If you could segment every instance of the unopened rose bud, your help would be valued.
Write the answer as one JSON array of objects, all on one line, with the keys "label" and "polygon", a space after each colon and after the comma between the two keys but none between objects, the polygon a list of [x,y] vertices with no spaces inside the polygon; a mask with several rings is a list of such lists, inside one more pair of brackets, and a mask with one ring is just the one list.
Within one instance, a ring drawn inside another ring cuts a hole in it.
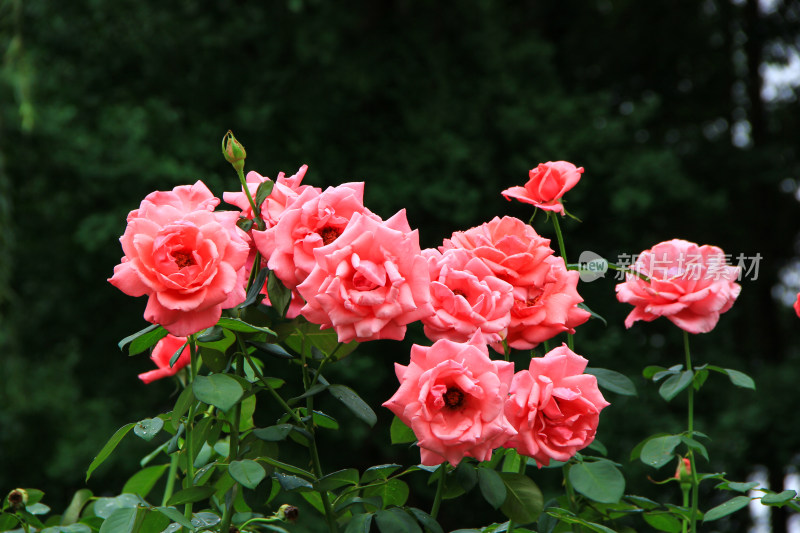
[{"label": "unopened rose bud", "polygon": [[244,161],[246,157],[246,152],[243,146],[234,136],[231,130],[229,130],[224,137],[222,141],[222,151],[225,158],[237,171],[242,171],[244,167]]},{"label": "unopened rose bud", "polygon": [[684,457],[679,461],[674,478],[678,479],[682,483],[691,483],[692,471],[690,458]]},{"label": "unopened rose bud", "polygon": [[13,489],[8,495],[7,498],[9,504],[14,510],[18,510],[24,508],[27,504],[28,500],[28,496],[27,492],[23,489]]},{"label": "unopened rose bud", "polygon": [[277,516],[280,520],[287,521],[294,523],[298,518],[299,512],[298,508],[289,504],[282,504],[277,512]]}]

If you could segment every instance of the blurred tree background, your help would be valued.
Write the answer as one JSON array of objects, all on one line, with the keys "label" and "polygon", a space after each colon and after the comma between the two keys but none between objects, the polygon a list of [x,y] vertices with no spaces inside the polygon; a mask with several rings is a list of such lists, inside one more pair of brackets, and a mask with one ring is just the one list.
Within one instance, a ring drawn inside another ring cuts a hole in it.
[{"label": "blurred tree background", "polygon": [[[238,188],[235,176],[219,154],[219,140],[230,127],[248,148],[248,167],[270,177],[309,164],[307,183],[323,187],[353,180],[366,181],[366,205],[385,218],[405,207],[412,227],[420,227],[423,247],[435,246],[452,233],[509,213],[527,220],[531,211],[500,196],[500,190],[526,182],[528,170],[540,162],[565,159],[587,169],[579,186],[567,195],[568,209],[585,222],[564,221],[570,262],[587,249],[613,260],[675,237],[717,245],[733,256],[761,257],[757,271],[745,276],[741,298],[711,334],[692,337],[695,360],[747,371],[757,380],[758,394],[741,390],[717,376],[701,391],[697,427],[711,436],[712,463],[700,467],[743,481],[756,464],[766,466],[776,491],[800,452],[796,399],[800,354],[797,316],[777,296],[797,289],[790,267],[798,251],[797,182],[800,177],[800,110],[796,91],[800,78],[800,2],[796,0],[685,0],[647,2],[607,0],[425,2],[406,0],[327,2],[320,0],[243,1],[1,0],[0,43],[4,52],[0,82],[0,493],[19,485],[44,488],[55,511],[63,509],[94,455],[118,426],[168,410],[175,385],[165,381],[144,387],[135,375],[152,367],[146,356],[128,358],[115,347],[119,339],[143,327],[144,300],[128,298],[106,282],[122,253],[118,243],[127,215],[147,193],[203,179],[217,195]],[[657,472],[627,461],[634,444],[654,431],[680,431],[686,406],[678,399],[666,405],[640,375],[644,365],[682,363],[681,333],[664,319],[625,331],[622,322],[630,307],[615,302],[613,276],[578,287],[590,307],[608,319],[608,327],[596,320],[579,329],[576,347],[594,365],[624,372],[637,382],[639,398],[608,396],[613,405],[603,413],[599,435],[613,459],[626,465],[628,492],[680,500],[678,488],[653,486],[646,478],[665,479],[671,466]],[[367,343],[335,371],[376,406],[395,390],[392,361],[407,362],[409,343]],[[344,427],[335,449],[323,454],[327,466],[419,460],[415,452],[388,446],[389,411],[381,409],[378,430]],[[118,491],[148,447],[131,441],[89,481],[95,493]],[[483,524],[498,518],[478,496],[473,506],[443,507],[443,523],[453,528]],[[714,524],[718,531],[747,531],[746,514]],[[559,492],[558,476],[543,470],[540,479],[544,492]],[[786,513],[773,509],[773,532],[785,531]],[[541,216],[534,225],[543,235],[553,237]]]}]

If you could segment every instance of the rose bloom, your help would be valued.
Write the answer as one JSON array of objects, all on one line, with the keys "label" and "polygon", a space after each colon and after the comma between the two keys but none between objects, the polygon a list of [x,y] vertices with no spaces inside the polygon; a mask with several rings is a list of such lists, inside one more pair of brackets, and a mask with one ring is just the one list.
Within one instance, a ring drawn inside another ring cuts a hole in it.
[{"label": "rose bloom", "polygon": [[340,236],[329,244],[315,249],[316,265],[306,279],[296,288],[307,302],[300,312],[311,322],[335,329],[340,342],[386,339],[403,340],[406,330],[406,325],[433,313],[430,301],[430,279],[426,260],[421,254],[418,232],[410,230],[404,210],[384,222],[356,212]]},{"label": "rose bloom", "polygon": [[446,239],[440,249],[443,253],[446,249],[461,248],[470,251],[487,265],[497,277],[515,286],[539,285],[543,283],[546,272],[538,268],[544,259],[554,253],[549,245],[550,241],[539,236],[532,227],[513,217],[495,218],[489,222],[462,232],[454,232],[450,239]]},{"label": "rose bloom", "polygon": [[339,237],[355,213],[359,213],[379,221],[379,217],[365,208],[363,204],[364,183],[347,183],[334,187],[330,187],[321,193],[314,189],[305,189],[281,215],[275,225],[265,231],[254,231],[252,235],[257,248],[268,261],[268,266],[287,287],[293,289],[304,280],[316,265],[315,249],[331,243]]},{"label": "rose bloom", "polygon": [[[307,170],[307,165],[303,165],[294,176],[286,178],[284,173],[280,172],[274,183],[273,190],[260,206],[261,216],[268,228],[275,225],[283,212],[296,198],[299,194],[308,189],[320,189],[306,185],[300,185]],[[253,212],[246,194],[243,190],[239,192],[223,192],[223,198],[225,202],[240,208],[242,216],[249,219],[253,219]],[[246,182],[250,193],[254,200],[259,186],[263,182],[272,180],[253,171],[249,171],[246,177]]]},{"label": "rose bloom", "polygon": [[[540,268],[545,271],[544,281],[540,284],[514,288],[514,304],[511,310],[506,339],[507,345],[514,349],[527,350],[535,348],[538,344],[563,332],[574,334],[576,327],[588,321],[592,314],[577,306],[584,300],[577,292],[577,284],[579,280],[579,271],[568,271],[561,257],[550,256],[543,261]],[[502,346],[496,343],[493,348],[502,353]]]},{"label": "rose bloom", "polygon": [[413,430],[418,440],[422,464],[431,466],[447,461],[456,466],[465,455],[481,461],[490,460],[493,449],[500,446],[516,433],[502,414],[513,374],[513,363],[491,360],[481,335],[477,335],[468,343],[456,343],[446,339],[437,340],[431,347],[412,345],[409,366],[395,365],[396,374],[400,383],[399,389],[384,405]]},{"label": "rose bloom", "polygon": [[793,303],[793,307],[799,318],[800,316],[800,294],[798,294],[797,298],[794,304]]},{"label": "rose bloom", "polygon": [[576,185],[584,171],[582,167],[576,168],[574,164],[564,161],[541,163],[536,168],[529,171],[529,180],[523,187],[515,186],[503,191],[502,195],[509,201],[513,198],[525,203],[531,204],[539,208],[564,215],[564,209],[560,200],[564,194]]},{"label": "rose bloom", "polygon": [[174,355],[187,341],[187,337],[176,337],[172,335],[167,335],[159,341],[153,349],[150,359],[155,363],[158,368],[141,374],[138,376],[146,385],[156,380],[175,375],[181,369],[190,364],[190,351],[188,345],[184,347],[180,355],[173,366],[170,368],[170,361]]},{"label": "rose bloom", "polygon": [[601,410],[608,405],[599,390],[595,376],[583,374],[588,361],[563,345],[552,350],[543,357],[531,359],[529,369],[518,372],[514,375],[505,407],[505,415],[517,432],[503,446],[507,448],[516,448],[517,452],[535,459],[539,467],[549,465],[550,460],[566,461],[594,440]]},{"label": "rose bloom", "polygon": [[133,296],[149,296],[144,316],[147,321],[161,325],[175,336],[187,336],[214,325],[221,316],[222,309],[233,307],[245,299],[244,267],[250,249],[248,236],[236,225],[238,212],[213,212],[219,202],[201,181],[191,186],[179,186],[170,191],[159,191],[149,194],[141,203],[139,209],[131,211],[127,218],[127,227],[120,240],[125,255],[108,281],[127,294]]},{"label": "rose bloom", "polygon": [[740,273],[740,268],[727,265],[723,251],[717,247],[706,245],[701,246],[684,240],[676,239],[660,243],[640,254],[632,270],[649,277],[649,282],[633,274],[626,274],[626,281],[615,286],[618,300],[635,306],[624,322],[628,329],[638,320],[651,321],[662,315],[685,331],[696,334],[709,332],[715,327],[721,314],[729,310],[741,291],[741,286],[735,283]]},{"label": "rose bloom", "polygon": [[425,336],[434,341],[443,338],[458,342],[466,342],[477,330],[482,333],[486,342],[497,342],[508,325],[511,317],[510,312],[514,299],[511,285],[494,276],[485,263],[468,251],[461,249],[450,249],[442,253],[433,249],[427,249],[422,252],[427,259],[431,278],[431,302],[436,313],[423,319]]}]

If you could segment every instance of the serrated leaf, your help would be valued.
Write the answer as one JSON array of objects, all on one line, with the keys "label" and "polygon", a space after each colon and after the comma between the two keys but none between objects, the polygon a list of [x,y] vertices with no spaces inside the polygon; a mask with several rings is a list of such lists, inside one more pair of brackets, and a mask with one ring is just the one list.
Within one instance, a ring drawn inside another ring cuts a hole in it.
[{"label": "serrated leaf", "polygon": [[119,348],[123,351],[125,346],[129,344],[128,353],[131,356],[136,355],[155,345],[161,339],[166,336],[168,332],[160,325],[153,324],[121,340],[118,344]]},{"label": "serrated leaf", "polygon": [[542,494],[537,485],[529,478],[523,474],[515,473],[499,473],[500,476],[506,486],[507,494],[505,501],[501,507],[501,511],[509,518],[520,524],[526,524],[536,521],[543,508],[543,499]]},{"label": "serrated leaf", "polygon": [[507,495],[506,487],[501,477],[495,470],[487,468],[477,468],[478,484],[484,498],[493,508],[497,509],[505,502]]},{"label": "serrated leaf", "polygon": [[347,524],[347,528],[345,529],[345,533],[369,533],[371,526],[373,517],[373,513],[365,513],[363,514],[357,514],[353,516]]},{"label": "serrated leaf", "polygon": [[659,389],[659,394],[667,401],[671,400],[691,384],[694,376],[692,371],[687,370],[671,376],[663,383]]},{"label": "serrated leaf", "polygon": [[228,472],[232,478],[242,485],[250,489],[255,489],[258,485],[266,476],[266,472],[263,467],[258,462],[247,459],[236,461],[231,462],[228,468]]},{"label": "serrated leaf", "polygon": [[569,468],[568,477],[575,490],[592,500],[602,503],[617,503],[623,497],[625,486],[625,480],[621,472],[611,462],[605,461],[585,462],[576,464]]},{"label": "serrated leaf", "polygon": [[381,533],[422,533],[421,529],[415,520],[403,510],[398,508],[393,508],[380,511],[375,515],[375,520]]},{"label": "serrated leaf", "polygon": [[382,499],[384,507],[395,506],[403,506],[407,501],[409,494],[409,488],[406,483],[399,479],[393,478],[382,484],[364,488],[363,493],[365,497],[369,497],[378,496]]},{"label": "serrated leaf", "polygon": [[744,496],[737,496],[713,508],[706,512],[703,518],[703,522],[710,522],[731,514],[747,506],[751,500],[751,498]]},{"label": "serrated leaf", "polygon": [[242,387],[238,381],[230,376],[225,374],[213,374],[210,376],[197,376],[192,384],[194,395],[197,399],[207,404],[212,405],[224,411],[228,411],[232,407],[239,401],[244,391]]},{"label": "serrated leaf", "polygon": [[335,398],[341,402],[360,419],[366,423],[371,427],[377,422],[377,416],[367,403],[359,397],[357,393],[350,388],[344,385],[332,384],[327,389]]},{"label": "serrated leaf", "polygon": [[210,486],[196,486],[180,490],[172,495],[169,499],[167,503],[168,506],[182,505],[182,504],[191,503],[208,499],[216,492],[215,488]]},{"label": "serrated leaf", "polygon": [[145,499],[149,493],[170,465],[165,464],[163,465],[151,466],[143,469],[137,472],[132,476],[128,480],[123,487],[122,493],[126,493],[135,494]]},{"label": "serrated leaf", "polygon": [[769,505],[781,505],[786,503],[793,499],[798,494],[793,490],[785,490],[779,493],[772,493],[764,495],[761,499],[762,504]]},{"label": "serrated leaf", "polygon": [[673,451],[677,445],[681,442],[680,436],[674,435],[666,435],[668,436],[657,437],[650,440],[642,447],[640,459],[643,463],[657,468],[660,468],[671,461],[674,455]]},{"label": "serrated leaf", "polygon": [[637,392],[634,383],[625,375],[612,370],[601,368],[586,368],[584,372],[595,376],[599,386],[612,392],[623,395],[632,396],[636,396]]},{"label": "serrated leaf", "polygon": [[139,421],[134,427],[134,433],[139,437],[146,441],[152,440],[164,426],[164,420],[158,417],[152,419],[150,418]]},{"label": "serrated leaf", "polygon": [[414,442],[417,440],[413,430],[404,424],[399,418],[395,416],[392,421],[390,428],[390,438],[392,444],[401,444]]},{"label": "serrated leaf", "polygon": [[732,384],[738,387],[751,389],[752,390],[756,390],[756,386],[754,381],[751,377],[744,373],[736,370],[730,369],[724,369],[728,376]]},{"label": "serrated leaf", "polygon": [[357,485],[359,481],[359,474],[356,469],[350,468],[331,473],[319,479],[315,484],[315,490],[321,492],[328,491],[332,491],[348,485]]},{"label": "serrated leaf", "polygon": [[86,476],[86,482],[90,477],[91,473],[104,462],[117,446],[124,437],[136,424],[134,423],[129,423],[117,430],[114,435],[110,438],[89,466]]}]

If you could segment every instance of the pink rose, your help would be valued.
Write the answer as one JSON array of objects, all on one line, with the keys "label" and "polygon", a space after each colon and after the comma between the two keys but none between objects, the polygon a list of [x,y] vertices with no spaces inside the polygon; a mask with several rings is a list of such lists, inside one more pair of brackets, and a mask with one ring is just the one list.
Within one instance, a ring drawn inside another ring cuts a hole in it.
[{"label": "pink rose", "polygon": [[[584,323],[591,317],[590,313],[577,306],[584,300],[577,292],[579,277],[578,271],[567,271],[562,257],[548,256],[539,267],[545,272],[542,283],[514,288],[514,304],[511,310],[506,342],[512,349],[529,350],[562,332],[575,333],[574,328]],[[502,345],[496,344],[493,348],[502,353]]]},{"label": "pink rose", "polygon": [[167,335],[159,341],[153,349],[151,359],[156,365],[158,369],[139,374],[139,377],[146,385],[156,380],[175,375],[181,369],[190,364],[190,351],[187,344],[173,366],[170,368],[170,361],[174,355],[187,341],[187,337],[176,337],[172,335]]},{"label": "pink rose", "polygon": [[707,333],[715,327],[721,314],[729,310],[741,291],[741,286],[734,282],[740,274],[739,267],[727,266],[725,255],[721,249],[707,245],[700,246],[684,240],[674,239],[656,245],[651,249],[641,253],[632,269],[650,278],[649,282],[633,274],[626,274],[626,282],[616,285],[617,299],[635,306],[624,322],[628,329],[638,320],[651,321],[663,315],[682,329],[690,333]]},{"label": "pink rose", "polygon": [[521,454],[534,458],[539,467],[549,465],[550,460],[566,461],[594,440],[601,410],[608,405],[599,390],[594,376],[583,374],[588,361],[563,345],[552,350],[542,358],[531,358],[529,369],[518,372],[514,375],[505,407],[505,415],[517,432],[503,446],[507,448],[515,448]]},{"label": "pink rose", "polygon": [[793,305],[793,307],[799,318],[800,316],[800,293],[799,293],[795,302]]},{"label": "pink rose", "polygon": [[413,430],[418,440],[423,465],[436,465],[446,461],[456,466],[465,455],[481,461],[490,460],[493,449],[500,446],[516,433],[502,414],[513,374],[513,363],[491,360],[480,334],[468,343],[456,343],[446,339],[438,340],[430,348],[413,344],[408,367],[395,363],[396,374],[400,383],[399,389],[384,405]]},{"label": "pink rose", "polygon": [[355,213],[359,213],[379,221],[379,217],[365,208],[363,204],[364,183],[346,183],[336,187],[330,187],[323,192],[313,189],[304,190],[282,214],[275,225],[265,231],[254,231],[252,235],[258,249],[268,261],[268,266],[287,287],[293,288],[300,284],[316,266],[315,249],[331,243],[339,237]]},{"label": "pink rose", "polygon": [[[300,185],[307,170],[307,165],[302,165],[295,175],[286,178],[283,172],[278,173],[272,192],[260,206],[261,215],[268,228],[275,225],[283,212],[302,192],[308,189],[320,189],[306,185]],[[253,212],[246,194],[242,192],[223,192],[223,198],[225,202],[240,208],[243,216],[249,219],[253,219]],[[251,170],[246,177],[247,188],[255,201],[258,186],[263,182],[271,180]]]},{"label": "pink rose", "polygon": [[446,239],[440,248],[441,252],[453,248],[462,248],[470,251],[487,265],[497,277],[515,286],[523,286],[543,283],[546,272],[539,268],[544,259],[554,253],[549,246],[550,241],[539,236],[532,227],[513,217],[495,218],[489,222],[466,231],[453,233],[450,239]]},{"label": "pink rose", "polygon": [[403,340],[406,330],[406,325],[434,313],[430,301],[430,280],[426,259],[421,255],[418,232],[410,230],[404,210],[399,212],[385,223],[365,214],[356,213],[340,236],[330,243],[314,250],[317,265],[297,289],[307,302],[301,312],[309,321],[335,329],[340,342],[361,341],[383,339]]},{"label": "pink rose", "polygon": [[144,316],[150,322],[160,324],[173,335],[187,336],[214,325],[221,316],[222,309],[233,307],[245,299],[244,267],[250,249],[248,236],[236,226],[237,212],[213,212],[219,202],[201,181],[191,186],[179,186],[170,191],[158,191],[150,194],[142,201],[139,209],[128,213],[126,231],[120,239],[125,256],[108,281],[127,294],[133,296],[148,295],[148,301]]},{"label": "pink rose", "polygon": [[509,201],[513,198],[525,203],[531,204],[544,210],[551,211],[564,215],[564,209],[560,200],[564,194],[577,184],[584,170],[582,167],[576,168],[574,164],[564,161],[559,161],[539,164],[536,168],[529,171],[529,180],[524,187],[514,186],[501,193]]},{"label": "pink rose", "polygon": [[457,342],[467,342],[477,330],[483,334],[486,342],[494,342],[499,341],[510,320],[510,310],[514,300],[511,285],[494,276],[486,264],[469,252],[462,249],[449,249],[442,253],[432,249],[427,249],[422,252],[427,259],[431,278],[431,301],[436,314],[422,319],[425,335],[433,341],[444,338]]}]

